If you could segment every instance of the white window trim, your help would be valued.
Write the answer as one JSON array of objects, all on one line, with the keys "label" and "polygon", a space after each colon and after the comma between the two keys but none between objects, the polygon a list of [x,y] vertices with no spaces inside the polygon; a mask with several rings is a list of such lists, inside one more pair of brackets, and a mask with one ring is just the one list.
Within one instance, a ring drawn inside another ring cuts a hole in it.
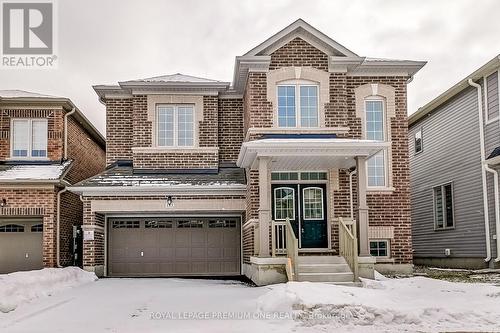
[{"label": "white window trim", "polygon": [[[432,187],[433,199],[433,217],[434,231],[438,231],[449,230],[455,229],[456,222],[455,217],[455,207],[454,190],[454,186],[453,182],[446,182],[448,183],[443,183]],[[451,186],[452,206],[453,226],[450,227],[446,226],[447,219],[447,215],[445,206],[443,206],[443,227],[438,227],[437,224],[436,198],[435,188],[441,187],[441,191],[442,203],[445,204],[446,198],[444,188],[447,184]]]},{"label": "white window trim", "polygon": [[[298,179],[296,180],[272,180],[272,177],[271,179],[271,183],[276,184],[327,184],[329,181],[329,172],[325,170],[315,170],[311,171],[299,170],[278,170],[276,171],[272,171],[272,173],[282,173],[280,172],[289,173],[297,173],[298,175]],[[300,173],[308,173],[306,172],[311,172],[326,173],[327,175],[327,179],[325,180],[302,180],[300,176]]]},{"label": "white window trim", "polygon": [[277,190],[284,189],[288,189],[292,190],[293,198],[292,202],[293,206],[293,214],[291,219],[289,220],[294,220],[296,219],[295,212],[296,207],[295,206],[295,189],[291,187],[281,186],[283,187],[278,187],[274,189],[274,203],[273,201],[274,207],[274,217],[276,221],[284,221],[287,219],[278,219],[277,216],[277,207],[276,203],[277,195],[276,196]]},{"label": "white window trim", "polygon": [[[10,160],[49,160],[48,141],[48,120],[45,118],[12,118],[10,124]],[[28,144],[28,152],[27,156],[14,156],[14,121],[28,121],[29,125]],[[41,121],[45,122],[47,131],[46,132],[47,138],[46,155],[45,157],[31,156],[32,153],[33,129],[32,125],[33,121]]]},{"label": "white window trim", "polygon": [[[320,85],[312,81],[302,80],[288,80],[279,82],[276,86],[276,126],[281,129],[292,129],[296,128],[311,129],[316,129],[320,128],[321,119],[320,118],[320,101],[319,97],[320,93]],[[302,126],[301,121],[300,89],[303,86],[312,87],[316,87],[317,94],[316,98],[317,108],[317,118],[318,126]],[[295,92],[295,126],[292,127],[284,126],[283,127],[279,126],[279,87],[288,87],[290,86],[294,86]]]},{"label": "white window trim", "polygon": [[[387,148],[382,151],[384,156],[384,186],[373,186],[369,185],[368,174],[368,158],[365,163],[366,173],[366,182],[367,190],[372,191],[384,191],[393,190],[389,184],[389,155]],[[367,102],[372,101],[382,101],[382,109],[383,137],[383,141],[387,141],[388,136],[386,104],[386,99],[381,96],[369,96],[364,99],[364,122],[363,127],[366,138],[367,131],[367,127],[366,106]]]},{"label": "white window trim", "polygon": [[[492,123],[496,122],[500,120],[500,110],[498,116],[494,118],[489,119],[488,100],[487,78],[487,77],[495,73],[493,72],[489,74],[484,76],[483,77],[483,82],[484,98],[484,102],[485,124],[488,125]],[[497,86],[499,102],[500,104],[500,71],[496,71],[497,77]]]},{"label": "white window trim", "polygon": [[[417,155],[422,153],[424,149],[423,138],[423,128],[421,127],[414,133],[413,137],[414,143],[414,155]],[[420,151],[417,152],[416,149],[416,134],[419,133],[420,133],[421,144],[421,148]]]},{"label": "white window trim", "polygon": [[[388,239],[369,239],[369,243],[374,242],[385,242],[386,244],[386,249],[387,255],[385,256],[374,256],[375,258],[380,259],[387,259],[391,258],[390,244],[390,240]],[[370,246],[369,249],[370,250],[371,250]]]},{"label": "white window trim", "polygon": [[[303,220],[308,221],[320,220],[324,220],[325,219],[324,215],[324,204],[325,206],[324,199],[324,192],[323,188],[319,187],[307,187],[302,189],[302,208],[303,216],[304,214]],[[321,192],[321,218],[305,218],[305,191],[311,189],[319,189]]]},{"label": "white window trim", "polygon": [[[155,129],[156,133],[155,137],[156,143],[155,141],[155,146],[159,148],[167,149],[180,148],[184,148],[188,149],[191,148],[196,147],[197,138],[196,133],[196,112],[194,104],[180,104],[178,103],[176,104],[160,103],[155,105],[155,120],[156,124]],[[191,106],[193,110],[193,144],[188,146],[189,145],[178,146],[178,106]],[[163,106],[173,107],[174,111],[173,145],[169,146],[170,145],[160,145],[159,142],[160,139],[158,134],[159,122],[159,114],[158,109]]]}]

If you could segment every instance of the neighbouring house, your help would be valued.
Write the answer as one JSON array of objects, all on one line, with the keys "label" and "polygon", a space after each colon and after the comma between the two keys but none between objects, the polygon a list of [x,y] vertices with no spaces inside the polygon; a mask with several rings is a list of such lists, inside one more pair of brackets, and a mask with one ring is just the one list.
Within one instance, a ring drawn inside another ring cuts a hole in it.
[{"label": "neighbouring house", "polygon": [[246,275],[259,285],[291,280],[310,281],[353,282],[358,276],[373,277],[375,263],[381,269],[403,272],[412,271],[412,258],[406,100],[408,82],[425,62],[360,57],[300,19],[241,56],[236,56],[233,83],[177,74],[120,82],[116,85],[100,85],[93,87],[107,110],[107,171],[73,186],[70,190],[82,195],[84,203],[84,268],[105,276],[209,276]]},{"label": "neighbouring house", "polygon": [[92,125],[83,114],[69,99],[18,90],[0,90],[0,273],[7,273],[17,271],[78,264],[82,258],[77,256],[78,250],[74,245],[76,241],[76,228],[82,224],[82,203],[79,196],[66,190],[67,186],[92,176],[104,170],[105,166],[105,139]]},{"label": "neighbouring house", "polygon": [[499,79],[500,55],[490,61],[417,111],[409,117],[409,137],[411,181],[412,223],[414,251],[414,263],[447,267],[471,268],[498,267],[500,259],[500,213],[498,173],[500,169],[500,150]]}]

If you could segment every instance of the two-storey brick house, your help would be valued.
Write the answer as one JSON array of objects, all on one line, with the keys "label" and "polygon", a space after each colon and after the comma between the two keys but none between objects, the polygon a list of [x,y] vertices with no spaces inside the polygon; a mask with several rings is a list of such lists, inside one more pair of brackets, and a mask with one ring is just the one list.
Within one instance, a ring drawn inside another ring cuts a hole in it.
[{"label": "two-storey brick house", "polygon": [[103,137],[69,99],[16,90],[0,90],[0,273],[69,265],[75,264],[79,260],[74,255],[74,227],[82,225],[82,203],[76,194],[66,191],[66,187],[98,173],[105,169],[105,142]]},{"label": "two-storey brick house", "polygon": [[351,282],[359,275],[373,277],[374,263],[385,269],[409,271],[412,265],[408,167],[406,89],[408,81],[423,66],[423,62],[375,59],[360,57],[303,21],[298,20],[244,55],[236,57],[233,84],[178,74],[121,82],[117,85],[94,87],[107,112],[107,169],[104,173],[75,185],[71,190],[84,196],[84,228],[89,236],[84,242],[84,267],[101,275],[128,276],[246,275],[259,285],[292,279],[316,281]]}]

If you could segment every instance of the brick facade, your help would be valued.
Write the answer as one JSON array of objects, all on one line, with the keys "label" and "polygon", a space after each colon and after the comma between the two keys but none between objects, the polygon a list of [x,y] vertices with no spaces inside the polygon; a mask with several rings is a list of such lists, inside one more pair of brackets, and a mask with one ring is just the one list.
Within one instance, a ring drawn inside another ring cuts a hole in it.
[{"label": "brick facade", "polygon": [[[43,256],[43,266],[48,267],[55,267],[57,263],[56,256],[57,193],[64,188],[54,184],[30,184],[28,180],[25,184],[18,184],[15,188],[11,185],[0,185],[0,198],[7,200],[7,206],[0,210],[0,217],[19,218],[30,217],[40,217],[43,221],[43,238],[42,242]],[[49,160],[56,163],[64,159],[64,118],[65,112],[62,107],[44,108],[36,108],[31,106],[11,108],[7,105],[0,112],[0,162],[10,158],[11,119],[20,118],[41,118],[48,119],[48,133],[47,154]],[[105,166],[105,150],[87,130],[72,116],[68,116],[68,159],[73,160],[70,171],[66,175],[64,180],[72,184],[92,176],[104,170]],[[72,264],[73,232],[73,225],[81,225],[83,221],[82,203],[78,195],[65,191],[61,194],[60,211],[60,263],[64,266]]]},{"label": "brick facade", "polygon": [[132,98],[110,98],[105,100],[106,106],[106,164],[108,165],[119,160],[132,160],[133,132],[133,107],[134,103]]},{"label": "brick facade", "polygon": [[229,99],[219,99],[219,115],[218,120],[219,128],[218,135],[219,157],[220,162],[236,163],[243,139],[243,100],[240,98],[233,98]]},{"label": "brick facade", "polygon": [[148,152],[142,153],[134,152],[133,157],[133,162],[134,168],[138,170],[143,169],[218,169],[218,151],[213,152],[209,151],[205,152],[173,151],[171,152]]}]

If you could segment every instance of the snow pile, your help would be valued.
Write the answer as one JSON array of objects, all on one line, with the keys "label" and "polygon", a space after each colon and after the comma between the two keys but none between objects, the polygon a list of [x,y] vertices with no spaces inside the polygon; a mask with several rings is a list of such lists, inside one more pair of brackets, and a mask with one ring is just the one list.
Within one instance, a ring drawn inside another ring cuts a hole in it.
[{"label": "snow pile", "polygon": [[64,268],[47,268],[40,270],[13,273],[0,275],[0,311],[5,313],[15,310],[19,304],[23,303],[36,298],[44,296],[49,296],[53,293],[64,289],[95,281],[97,278],[95,273],[87,272],[77,267],[68,267]]},{"label": "snow pile", "polygon": [[455,283],[420,277],[403,279],[389,279],[378,281],[362,279],[363,288],[349,287],[326,284],[302,282],[292,282],[272,287],[271,291],[259,298],[258,309],[263,312],[290,312],[299,326],[325,327],[329,330],[359,330],[361,326],[365,330],[381,330],[398,332],[402,330],[421,330],[429,332],[452,330],[470,331],[477,330],[497,330],[500,313],[500,288],[494,285]]},{"label": "snow pile", "polygon": [[16,165],[9,168],[5,170],[0,171],[0,180],[19,180],[28,179],[43,180],[47,179],[50,180],[59,179],[68,166],[72,162],[68,160],[61,164],[35,165]]}]

